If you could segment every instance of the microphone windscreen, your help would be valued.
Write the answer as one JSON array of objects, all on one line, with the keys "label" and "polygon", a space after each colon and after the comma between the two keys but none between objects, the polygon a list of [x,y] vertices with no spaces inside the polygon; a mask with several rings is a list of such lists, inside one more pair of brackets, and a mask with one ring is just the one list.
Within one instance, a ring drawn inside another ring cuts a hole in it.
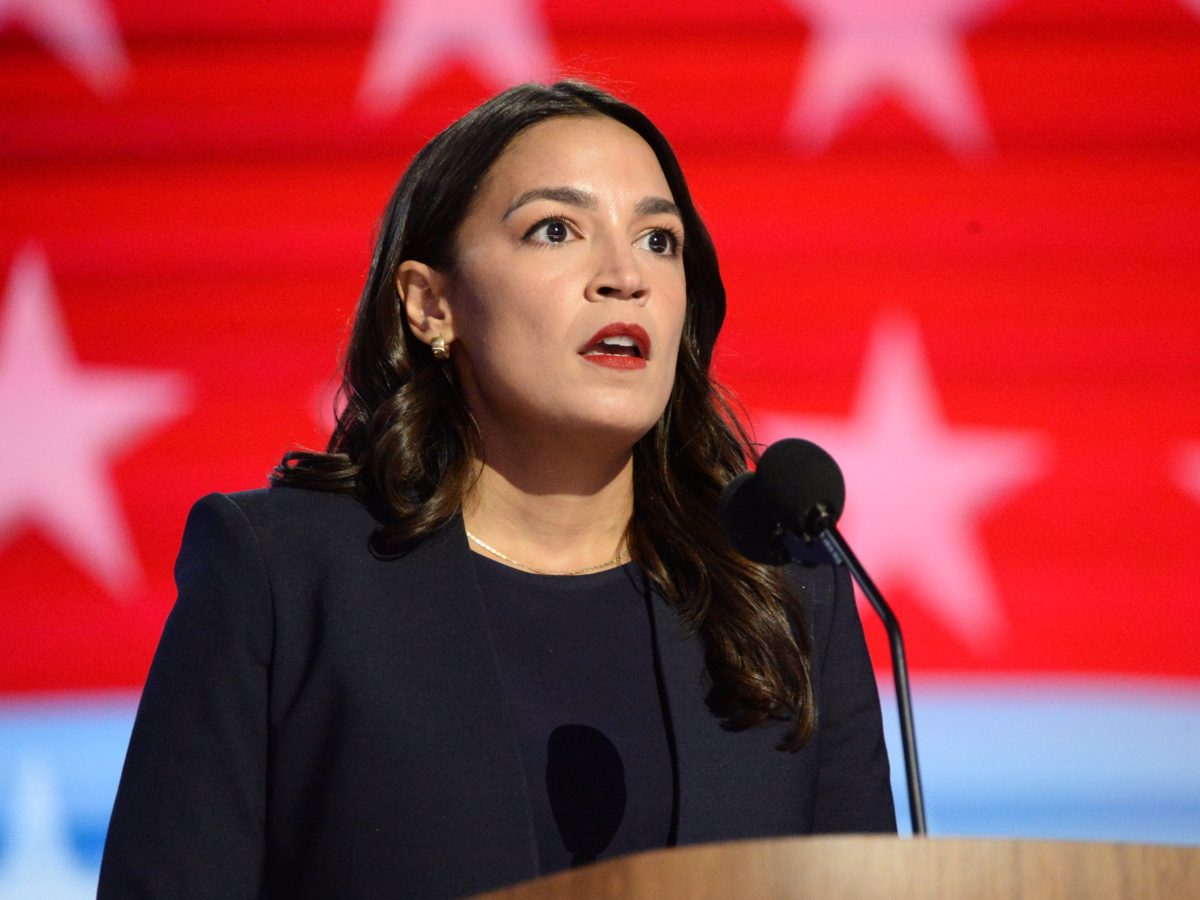
[{"label": "microphone windscreen", "polygon": [[720,526],[731,545],[744,556],[756,562],[772,565],[778,562],[775,546],[775,536],[778,520],[766,512],[758,498],[754,473],[748,472],[738,476],[722,490],[718,507],[718,518]]},{"label": "microphone windscreen", "polygon": [[831,523],[836,523],[844,507],[845,485],[841,470],[831,456],[819,446],[803,439],[789,438],[773,443],[761,456],[755,477],[757,497],[765,510],[787,528],[800,535],[807,534],[811,514],[818,505],[823,507]]}]

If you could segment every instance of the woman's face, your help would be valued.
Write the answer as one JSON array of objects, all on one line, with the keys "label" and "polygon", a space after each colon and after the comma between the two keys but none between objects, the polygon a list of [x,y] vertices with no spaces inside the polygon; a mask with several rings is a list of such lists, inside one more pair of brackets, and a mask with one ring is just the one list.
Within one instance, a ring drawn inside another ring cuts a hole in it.
[{"label": "woman's face", "polygon": [[456,236],[457,266],[445,287],[452,360],[469,406],[487,438],[493,427],[510,434],[564,435],[620,440],[631,446],[659,419],[671,392],[686,306],[682,222],[656,156],[642,138],[621,123],[605,117],[565,117],[544,121],[522,132],[499,157],[483,181]]}]

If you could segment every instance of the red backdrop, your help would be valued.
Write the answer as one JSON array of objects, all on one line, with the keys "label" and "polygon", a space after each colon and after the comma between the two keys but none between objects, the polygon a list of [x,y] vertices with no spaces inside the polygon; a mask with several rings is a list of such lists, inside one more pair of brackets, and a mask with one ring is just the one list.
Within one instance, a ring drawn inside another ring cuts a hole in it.
[{"label": "red backdrop", "polygon": [[794,433],[822,438],[844,462],[851,491],[845,527],[905,620],[912,664],[921,672],[1053,672],[1200,677],[1200,553],[1200,9],[1176,0],[953,0],[808,0],[670,4],[505,1],[471,19],[460,0],[345,0],[339,4],[38,0],[0,3],[0,478],[0,691],[19,694],[140,684],[172,597],[171,568],[188,505],[202,493],[259,486],[284,449],[323,443],[329,378],[367,265],[373,225],[408,157],[443,125],[512,80],[566,72],[596,79],[644,108],[674,142],[720,250],[730,301],[718,372],[748,406],[764,438]]}]

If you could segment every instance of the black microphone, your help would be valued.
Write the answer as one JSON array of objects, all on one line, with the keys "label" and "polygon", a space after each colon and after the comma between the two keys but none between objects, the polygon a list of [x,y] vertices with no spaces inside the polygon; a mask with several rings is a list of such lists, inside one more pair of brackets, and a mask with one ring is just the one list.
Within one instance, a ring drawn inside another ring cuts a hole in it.
[{"label": "black microphone", "polygon": [[786,563],[789,559],[781,544],[783,530],[777,519],[766,514],[763,503],[759,495],[755,473],[748,471],[738,476],[723,489],[718,503],[718,517],[721,529],[732,546],[744,556],[756,562],[769,565]]},{"label": "black microphone", "polygon": [[819,526],[822,515],[836,522],[844,506],[845,486],[840,469],[830,455],[814,443],[798,439],[785,439],[770,446],[760,458],[757,472],[746,472],[736,478],[722,491],[718,508],[719,522],[728,540],[744,556],[763,564],[783,564],[795,557],[782,544],[786,529],[810,542],[819,536]]},{"label": "black microphone", "polygon": [[751,560],[766,564],[781,564],[795,557],[783,540],[789,531],[810,544],[818,540],[837,564],[845,564],[882,621],[889,640],[903,746],[913,835],[926,834],[924,803],[919,772],[906,659],[899,621],[835,525],[845,505],[845,482],[839,467],[829,454],[813,442],[792,438],[775,442],[761,455],[756,473],[740,474],[722,492],[717,513],[723,531],[734,548]]},{"label": "black microphone", "polygon": [[772,444],[761,456],[756,474],[757,493],[766,509],[783,527],[808,540],[818,537],[824,520],[837,523],[845,504],[845,483],[840,468],[830,455],[816,444],[802,439],[785,439]]}]

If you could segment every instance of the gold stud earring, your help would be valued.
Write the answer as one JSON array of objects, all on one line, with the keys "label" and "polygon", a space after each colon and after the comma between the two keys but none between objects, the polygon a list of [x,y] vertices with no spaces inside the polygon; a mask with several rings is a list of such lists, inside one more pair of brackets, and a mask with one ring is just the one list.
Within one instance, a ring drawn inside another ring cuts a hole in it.
[{"label": "gold stud earring", "polygon": [[449,351],[444,338],[440,336],[436,336],[431,341],[431,351],[435,359],[442,361],[449,359]]}]

